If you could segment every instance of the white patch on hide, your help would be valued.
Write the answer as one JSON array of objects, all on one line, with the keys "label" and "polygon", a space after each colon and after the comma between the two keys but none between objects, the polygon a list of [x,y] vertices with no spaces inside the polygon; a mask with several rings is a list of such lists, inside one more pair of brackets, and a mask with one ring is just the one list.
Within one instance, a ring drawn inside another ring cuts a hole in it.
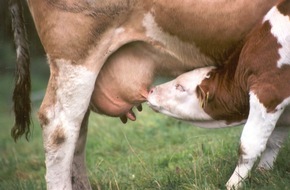
[{"label": "white patch on hide", "polygon": [[280,13],[277,7],[273,7],[267,14],[264,18],[264,22],[269,21],[271,25],[271,32],[277,39],[278,43],[282,46],[279,50],[280,59],[278,60],[277,65],[280,69],[284,63],[285,64],[290,65],[290,21],[289,16],[286,16]]},{"label": "white patch on hide", "polygon": [[[57,67],[58,74],[55,73],[51,76],[56,78],[56,83],[54,87],[56,90],[55,104],[47,108],[47,117],[49,121],[48,125],[43,126],[44,144],[46,152],[46,163],[47,171],[46,175],[47,187],[49,189],[71,189],[71,166],[77,140],[79,136],[79,132],[82,120],[88,108],[96,77],[96,73],[92,72],[82,65],[73,65],[70,60],[56,59],[54,67]],[[63,143],[57,146],[53,145],[52,136],[59,127],[63,128],[65,140]]]},{"label": "white patch on hide", "polygon": [[208,57],[201,53],[199,49],[193,44],[188,43],[181,41],[178,37],[174,36],[171,35],[163,31],[157,24],[154,19],[153,15],[149,12],[144,15],[143,24],[146,30],[146,35],[154,40],[159,42],[168,49],[168,52],[182,62],[187,63],[194,63],[195,67],[210,65],[214,64],[212,60]]}]

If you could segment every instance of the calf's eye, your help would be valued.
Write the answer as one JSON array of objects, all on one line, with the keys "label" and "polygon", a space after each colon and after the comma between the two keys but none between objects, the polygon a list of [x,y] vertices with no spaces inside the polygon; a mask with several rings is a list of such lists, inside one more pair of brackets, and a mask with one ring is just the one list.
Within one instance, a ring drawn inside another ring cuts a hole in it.
[{"label": "calf's eye", "polygon": [[176,84],[175,86],[177,90],[181,91],[182,92],[186,91],[185,90],[183,86],[179,84]]}]

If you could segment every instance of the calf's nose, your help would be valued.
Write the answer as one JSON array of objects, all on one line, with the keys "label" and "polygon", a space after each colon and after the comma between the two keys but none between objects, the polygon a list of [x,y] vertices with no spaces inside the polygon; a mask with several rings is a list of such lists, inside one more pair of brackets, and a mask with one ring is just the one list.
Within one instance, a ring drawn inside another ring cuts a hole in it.
[{"label": "calf's nose", "polygon": [[149,94],[151,94],[155,91],[155,87],[154,87],[150,89]]}]

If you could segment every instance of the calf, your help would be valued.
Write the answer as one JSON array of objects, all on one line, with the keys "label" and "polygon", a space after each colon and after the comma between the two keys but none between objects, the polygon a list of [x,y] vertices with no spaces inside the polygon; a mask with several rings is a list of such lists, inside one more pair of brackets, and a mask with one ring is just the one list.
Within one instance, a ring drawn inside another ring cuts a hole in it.
[{"label": "calf", "polygon": [[182,75],[174,80],[156,87],[151,90],[148,98],[148,102],[152,109],[167,115],[183,120],[191,122],[199,126],[216,128],[221,127],[232,126],[245,123],[240,142],[239,155],[239,160],[235,170],[226,185],[228,189],[237,188],[241,185],[242,180],[247,177],[249,172],[257,158],[262,154],[258,168],[270,169],[272,167],[281,145],[288,135],[290,120],[290,48],[290,0],[285,0],[270,10],[265,16],[262,23],[255,27],[249,36],[241,52],[237,51],[223,67],[210,67],[197,69]]},{"label": "calf", "polygon": [[[132,108],[139,105],[146,100],[147,90],[156,76],[165,75],[175,76],[198,67],[213,65],[222,65],[227,58],[251,29],[278,0],[255,0],[231,1],[225,0],[213,1],[193,0],[168,2],[167,0],[109,0],[105,1],[97,0],[27,0],[28,6],[35,24],[37,31],[46,53],[50,69],[50,77],[44,98],[38,114],[43,131],[43,141],[45,152],[46,175],[47,189],[91,189],[87,176],[85,165],[85,147],[89,114],[91,110],[109,115],[122,117],[124,122],[128,117],[134,120]],[[15,140],[23,134],[29,135],[29,91],[30,87],[28,59],[21,59],[27,55],[27,43],[17,43],[25,40],[25,36],[21,36],[21,16],[17,12],[21,0],[10,0],[14,23],[14,32],[17,45],[18,71],[16,77],[15,104],[16,122],[11,134]]]}]

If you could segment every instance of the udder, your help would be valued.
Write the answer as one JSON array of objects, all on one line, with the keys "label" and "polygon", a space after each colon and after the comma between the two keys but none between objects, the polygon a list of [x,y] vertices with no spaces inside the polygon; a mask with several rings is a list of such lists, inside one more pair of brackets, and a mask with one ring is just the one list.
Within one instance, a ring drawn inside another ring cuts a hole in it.
[{"label": "udder", "polygon": [[116,117],[120,117],[123,122],[127,122],[127,118],[134,121],[136,118],[132,110],[135,106],[141,111],[141,104],[147,100],[148,90],[154,79],[154,64],[150,56],[144,57],[144,51],[139,51],[137,47],[125,46],[110,57],[102,68],[97,78],[91,100],[91,109],[96,112],[110,116]]},{"label": "udder", "polygon": [[142,84],[142,78],[135,80],[131,80],[121,72],[110,75],[106,72],[101,72],[98,77],[95,84],[95,88],[91,98],[91,109],[96,112],[110,116],[115,117],[120,117],[123,123],[127,122],[127,118],[134,121],[136,117],[132,109],[135,107],[140,111],[142,110],[141,104],[146,101],[148,92],[149,83],[145,84]]}]

